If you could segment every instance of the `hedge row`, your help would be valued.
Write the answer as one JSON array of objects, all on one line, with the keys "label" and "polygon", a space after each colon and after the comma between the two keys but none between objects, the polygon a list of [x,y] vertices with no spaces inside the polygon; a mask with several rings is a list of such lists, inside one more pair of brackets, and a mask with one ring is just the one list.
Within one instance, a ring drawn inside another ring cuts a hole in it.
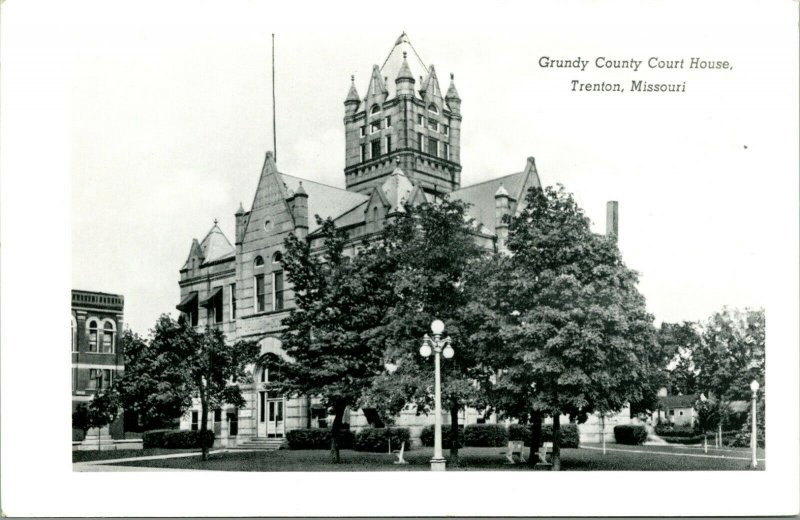
[{"label": "hedge row", "polygon": [[[580,437],[578,425],[573,423],[561,424],[559,430],[560,446],[563,448],[578,448],[580,443]],[[532,433],[532,425],[512,424],[509,427],[509,439],[515,441],[521,440],[525,442],[525,446],[529,447]],[[542,424],[542,442],[553,442],[553,429],[551,424]]]},{"label": "hedge row", "polygon": [[384,452],[388,451],[390,447],[394,450],[400,449],[402,443],[405,442],[406,447],[409,447],[410,432],[408,428],[392,427],[386,428],[367,428],[360,431],[355,435],[354,446],[355,450],[359,451],[378,452]]},{"label": "hedge row", "polygon": [[[286,436],[289,448],[295,450],[329,449],[331,445],[331,430],[324,428],[313,428],[309,429],[297,429],[289,431]],[[352,449],[354,444],[354,434],[349,430],[340,430],[339,435],[339,445],[340,449]]]},{"label": "hedge row", "polygon": [[464,429],[465,445],[473,447],[505,447],[509,439],[508,431],[503,424],[469,424]]},{"label": "hedge row", "polygon": [[[421,432],[420,437],[423,446],[430,447],[434,447],[434,425],[428,425],[423,428]],[[442,425],[442,445],[443,449],[450,449],[451,445],[451,427],[448,423],[447,425]],[[464,427],[461,424],[458,428],[458,447],[464,447],[465,445]]]},{"label": "hedge row", "polygon": [[[142,437],[143,443],[143,448],[166,448],[170,449],[187,448],[202,448],[201,438],[201,432],[198,430],[151,430],[143,433]],[[213,446],[214,438],[214,432],[210,430],[205,431],[206,446],[209,447]]]},{"label": "hedge row", "polygon": [[634,445],[643,444],[646,440],[648,436],[645,426],[641,425],[618,425],[614,427],[615,439],[618,444],[623,444]]}]

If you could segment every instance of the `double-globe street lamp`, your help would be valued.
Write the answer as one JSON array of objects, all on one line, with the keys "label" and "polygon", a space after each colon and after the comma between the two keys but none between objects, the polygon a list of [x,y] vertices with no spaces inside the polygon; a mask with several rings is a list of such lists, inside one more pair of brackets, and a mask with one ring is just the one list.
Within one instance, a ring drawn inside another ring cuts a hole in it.
[{"label": "double-globe street lamp", "polygon": [[434,442],[434,452],[433,457],[430,461],[432,471],[445,471],[446,467],[446,461],[443,456],[442,451],[441,412],[441,386],[440,353],[448,359],[453,357],[454,351],[451,345],[451,340],[449,337],[443,338],[441,337],[445,327],[443,322],[437,319],[432,322],[431,327],[433,338],[425,334],[420,349],[420,354],[426,358],[430,356],[433,351],[434,355],[435,369],[435,385],[434,389],[435,399],[435,419]]},{"label": "double-globe street lamp", "polygon": [[751,445],[752,455],[751,468],[757,468],[757,401],[757,393],[760,386],[757,380],[753,380],[750,385],[750,388],[752,392],[752,414],[751,412],[752,420]]}]

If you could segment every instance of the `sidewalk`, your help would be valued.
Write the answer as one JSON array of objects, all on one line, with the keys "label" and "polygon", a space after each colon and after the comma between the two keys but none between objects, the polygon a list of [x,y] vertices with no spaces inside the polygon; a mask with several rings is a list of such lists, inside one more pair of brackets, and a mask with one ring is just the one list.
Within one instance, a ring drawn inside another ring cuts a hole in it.
[{"label": "sidewalk", "polygon": [[[183,453],[124,458],[82,462],[77,462],[73,463],[73,471],[78,472],[89,472],[112,471],[120,472],[133,471],[195,471],[193,470],[177,469],[155,468],[127,466],[117,466],[113,464],[141,461],[202,456],[201,452],[192,452],[188,453]],[[208,455],[226,452],[228,450],[212,450],[208,452]]]}]

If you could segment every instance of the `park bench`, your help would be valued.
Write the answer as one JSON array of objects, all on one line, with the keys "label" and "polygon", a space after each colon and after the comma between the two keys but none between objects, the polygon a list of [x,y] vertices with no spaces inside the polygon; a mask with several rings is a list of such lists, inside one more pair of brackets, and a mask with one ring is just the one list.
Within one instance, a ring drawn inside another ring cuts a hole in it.
[{"label": "park bench", "polygon": [[537,455],[539,459],[538,465],[540,464],[549,466],[552,464],[548,460],[548,455],[552,455],[553,451],[553,442],[544,442],[542,446],[538,449]]},{"label": "park bench", "polygon": [[507,464],[515,464],[514,453],[519,455],[520,462],[526,462],[523,454],[524,446],[524,441],[509,441],[507,447],[507,451],[503,453],[505,453],[507,460]]},{"label": "park bench", "polygon": [[391,453],[397,454],[398,458],[398,460],[394,462],[394,464],[399,465],[408,464],[408,462],[404,460],[403,456],[404,454],[404,447],[405,443],[403,440],[400,450],[396,450]]}]

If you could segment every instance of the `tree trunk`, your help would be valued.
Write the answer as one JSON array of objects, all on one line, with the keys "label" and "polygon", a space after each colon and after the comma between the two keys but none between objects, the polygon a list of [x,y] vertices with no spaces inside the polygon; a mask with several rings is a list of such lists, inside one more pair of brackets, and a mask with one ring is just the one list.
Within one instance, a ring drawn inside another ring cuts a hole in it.
[{"label": "tree trunk", "polygon": [[459,406],[457,402],[451,402],[450,409],[450,444],[451,442],[450,451],[450,460],[449,462],[451,466],[459,466],[459,441],[458,436],[459,432],[458,427],[458,418]]},{"label": "tree trunk", "polygon": [[338,403],[334,405],[335,417],[331,429],[331,462],[335,464],[340,463],[340,433],[344,412],[347,406],[345,405]]},{"label": "tree trunk", "polygon": [[542,445],[542,413],[538,411],[534,411],[531,415],[531,427],[530,450],[528,462],[530,465],[534,466],[539,462],[538,453],[537,455],[538,450]]},{"label": "tree trunk", "polygon": [[552,464],[552,471],[559,471],[561,466],[560,453],[560,414],[557,412],[553,414],[553,441]]},{"label": "tree trunk", "polygon": [[202,460],[206,462],[208,455],[208,448],[206,440],[208,408],[208,400],[206,394],[202,385],[200,387],[201,411],[201,417],[200,432],[202,452]]}]

